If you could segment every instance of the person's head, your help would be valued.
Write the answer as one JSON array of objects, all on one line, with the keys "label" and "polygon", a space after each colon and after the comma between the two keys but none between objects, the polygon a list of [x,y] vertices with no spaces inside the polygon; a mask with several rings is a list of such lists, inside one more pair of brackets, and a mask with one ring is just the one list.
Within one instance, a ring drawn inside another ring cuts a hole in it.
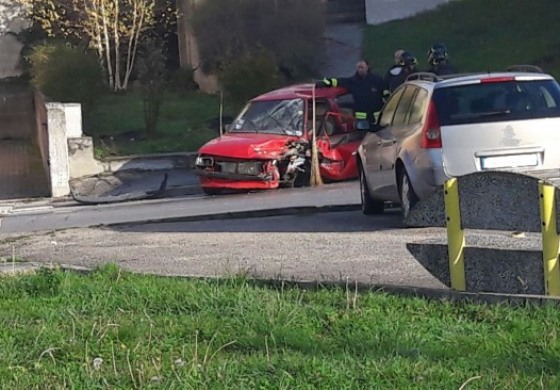
[{"label": "person's head", "polygon": [[369,65],[368,61],[362,59],[358,61],[356,65],[356,73],[357,75],[362,77],[366,75],[370,72]]},{"label": "person's head", "polygon": [[443,63],[447,60],[448,55],[447,50],[445,44],[441,43],[437,43],[433,45],[429,48],[428,55],[428,63],[431,65],[435,65]]},{"label": "person's head", "polygon": [[394,61],[396,65],[399,65],[402,59],[402,55],[405,51],[403,49],[399,49],[394,52]]},{"label": "person's head", "polygon": [[411,53],[409,52],[403,52],[401,56],[401,58],[400,65],[408,70],[413,71],[416,69],[417,61],[416,57]]}]

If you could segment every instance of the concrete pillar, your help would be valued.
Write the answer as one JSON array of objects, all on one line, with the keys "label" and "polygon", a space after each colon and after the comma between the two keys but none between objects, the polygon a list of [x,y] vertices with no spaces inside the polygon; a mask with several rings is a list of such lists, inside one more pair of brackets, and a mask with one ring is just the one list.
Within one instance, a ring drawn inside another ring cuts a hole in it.
[{"label": "concrete pillar", "polygon": [[61,103],[46,103],[47,113],[47,118],[49,146],[49,162],[51,183],[52,197],[59,197],[68,196],[70,192],[69,180],[70,176],[69,167],[66,122],[65,105]]},{"label": "concrete pillar", "polygon": [[77,103],[65,103],[64,105],[65,113],[67,134],[67,138],[79,138],[83,136],[82,119],[82,109],[81,104]]}]

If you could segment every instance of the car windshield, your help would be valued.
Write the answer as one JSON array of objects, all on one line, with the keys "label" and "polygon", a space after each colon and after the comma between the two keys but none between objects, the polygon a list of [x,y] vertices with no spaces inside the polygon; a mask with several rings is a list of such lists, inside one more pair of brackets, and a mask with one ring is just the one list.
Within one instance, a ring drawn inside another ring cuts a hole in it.
[{"label": "car windshield", "polygon": [[294,135],[299,136],[303,135],[304,103],[302,99],[292,99],[288,100],[254,101],[249,103],[238,116],[233,123],[229,132],[250,132],[276,134]]},{"label": "car windshield", "polygon": [[491,122],[510,120],[520,120],[555,117],[560,117],[560,87],[555,80],[513,81],[504,82],[482,83],[442,88],[438,88],[434,93],[434,99],[441,125],[452,125]]}]

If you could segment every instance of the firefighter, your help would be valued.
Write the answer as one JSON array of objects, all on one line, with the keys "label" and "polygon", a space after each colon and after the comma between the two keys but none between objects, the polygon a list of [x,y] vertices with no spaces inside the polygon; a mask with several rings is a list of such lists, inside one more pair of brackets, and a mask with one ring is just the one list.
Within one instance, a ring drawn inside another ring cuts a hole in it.
[{"label": "firefighter", "polygon": [[392,68],[389,72],[386,77],[386,83],[391,93],[399,86],[404,83],[407,77],[412,73],[416,72],[417,60],[415,56],[411,52],[404,51],[400,57],[400,61],[397,67]]},{"label": "firefighter", "polygon": [[455,69],[451,66],[449,62],[448,53],[446,47],[443,43],[436,43],[429,49],[428,54],[428,59],[429,67],[428,72],[434,73],[438,75],[445,75],[452,74],[456,73]]},{"label": "firefighter", "polygon": [[385,82],[389,89],[386,93],[386,95],[392,91],[391,86],[396,78],[399,78],[403,70],[402,61],[402,55],[406,51],[402,49],[399,49],[394,52],[394,65],[390,68],[388,70],[385,76]]},{"label": "firefighter", "polygon": [[348,89],[354,100],[354,114],[357,121],[363,122],[374,123],[379,112],[383,105],[384,92],[388,90],[383,79],[379,74],[371,72],[368,61],[362,59],[356,63],[356,72],[352,77],[342,78],[325,78],[316,84],[317,88],[334,87],[340,86]]}]

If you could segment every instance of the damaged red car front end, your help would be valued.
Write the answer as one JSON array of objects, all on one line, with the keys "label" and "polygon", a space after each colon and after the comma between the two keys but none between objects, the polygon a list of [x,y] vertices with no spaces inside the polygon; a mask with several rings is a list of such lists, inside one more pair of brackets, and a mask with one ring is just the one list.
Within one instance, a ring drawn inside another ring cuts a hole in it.
[{"label": "damaged red car front end", "polygon": [[[313,100],[313,86],[309,84],[301,84],[269,92],[251,100],[228,128],[228,132],[209,142],[199,149],[195,171],[198,175],[202,189],[208,194],[216,194],[228,190],[260,190],[273,189],[282,186],[302,186],[309,185],[311,167],[310,162],[313,127],[315,128],[320,159],[320,171],[323,178],[329,181],[345,180],[357,177],[354,154],[363,138],[363,132],[356,131],[353,126],[353,117],[348,108],[348,93],[341,88],[317,89]],[[315,112],[315,124],[312,120]]]},{"label": "damaged red car front end", "polygon": [[225,189],[239,190],[264,189],[273,189],[279,187],[280,181],[280,175],[278,163],[287,142],[294,138],[280,135],[241,133],[229,133],[209,142],[200,149],[196,164],[201,186],[206,192],[213,193],[212,189],[218,190]]}]

